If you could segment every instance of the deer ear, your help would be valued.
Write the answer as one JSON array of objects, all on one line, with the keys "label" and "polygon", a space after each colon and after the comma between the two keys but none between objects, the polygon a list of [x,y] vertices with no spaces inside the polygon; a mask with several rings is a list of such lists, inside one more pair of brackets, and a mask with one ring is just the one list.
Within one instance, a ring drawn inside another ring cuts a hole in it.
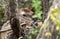
[{"label": "deer ear", "polygon": [[25,16],[29,16],[29,17],[33,15],[33,13],[30,9],[26,8],[21,8],[23,9],[19,9],[21,10],[19,11],[21,15]]},{"label": "deer ear", "polygon": [[32,5],[29,5],[28,9],[31,10],[32,10]]},{"label": "deer ear", "polygon": [[21,15],[25,14],[25,13],[22,7],[21,9],[20,7],[19,12]]}]

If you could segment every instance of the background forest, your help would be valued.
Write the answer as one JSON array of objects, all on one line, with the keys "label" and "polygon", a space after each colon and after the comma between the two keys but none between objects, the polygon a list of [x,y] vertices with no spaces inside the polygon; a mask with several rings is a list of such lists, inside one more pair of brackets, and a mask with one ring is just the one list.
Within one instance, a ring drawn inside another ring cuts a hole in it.
[{"label": "background forest", "polygon": [[60,0],[0,0],[0,39],[60,39],[60,6],[59,3],[60,5]]}]

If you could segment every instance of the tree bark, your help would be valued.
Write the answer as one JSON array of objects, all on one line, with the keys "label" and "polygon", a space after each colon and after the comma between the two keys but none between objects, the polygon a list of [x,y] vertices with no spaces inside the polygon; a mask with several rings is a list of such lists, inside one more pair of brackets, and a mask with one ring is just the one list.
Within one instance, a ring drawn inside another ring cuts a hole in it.
[{"label": "tree bark", "polygon": [[[18,39],[19,37],[19,32],[20,26],[19,28],[20,25],[18,15],[15,14],[18,14],[18,0],[10,0],[9,3],[9,9],[10,13],[9,11],[10,15],[10,21],[11,27],[13,31],[13,36],[11,36],[15,38]],[[14,36],[15,36],[16,37],[14,37]]]},{"label": "tree bark", "polygon": [[47,13],[49,9],[49,0],[42,0],[42,5],[43,9],[42,7],[43,11],[43,21],[44,21],[46,17],[47,19],[47,14],[49,13]]}]

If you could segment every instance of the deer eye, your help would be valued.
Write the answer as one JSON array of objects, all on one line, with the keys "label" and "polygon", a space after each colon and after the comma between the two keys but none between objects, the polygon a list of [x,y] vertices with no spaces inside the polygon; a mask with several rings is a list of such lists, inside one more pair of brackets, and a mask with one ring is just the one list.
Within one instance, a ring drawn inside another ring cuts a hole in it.
[{"label": "deer eye", "polygon": [[24,13],[23,16],[26,16]]}]

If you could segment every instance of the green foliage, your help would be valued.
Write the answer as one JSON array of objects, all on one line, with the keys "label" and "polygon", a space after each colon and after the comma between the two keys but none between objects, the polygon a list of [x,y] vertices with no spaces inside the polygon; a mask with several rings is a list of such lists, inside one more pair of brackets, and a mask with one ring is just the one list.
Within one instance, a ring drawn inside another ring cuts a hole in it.
[{"label": "green foliage", "polygon": [[49,0],[49,3],[52,3],[53,1],[54,0]]},{"label": "green foliage", "polygon": [[[41,4],[42,6],[41,1],[42,0],[32,0],[32,9],[33,7],[35,11],[33,16],[31,17],[34,18],[38,18],[39,20],[42,19],[41,13],[42,15],[42,9],[41,11],[42,7]],[[28,39],[35,39],[39,31],[39,28],[33,28],[32,26],[32,31],[30,37],[29,35]]]},{"label": "green foliage", "polygon": [[29,35],[28,39],[35,39],[37,35],[38,31],[39,33],[39,28],[33,28],[32,26],[32,31],[30,37]]},{"label": "green foliage", "polygon": [[55,8],[50,8],[50,11],[52,11],[51,15],[50,16],[50,17],[55,24],[56,22],[56,29],[60,35],[60,10],[56,5]]},{"label": "green foliage", "polygon": [[0,20],[3,19],[4,15],[4,10],[3,12],[4,9],[2,7],[2,3],[0,3]]},{"label": "green foliage", "polygon": [[42,0],[32,0],[32,6],[35,10],[35,14],[31,17],[35,18],[42,19],[41,13],[42,15],[42,10],[41,10],[42,8],[41,4],[42,6],[41,1]]},{"label": "green foliage", "polygon": [[30,6],[31,2],[31,0],[25,0],[27,1],[21,0],[20,0],[18,4],[19,4],[19,8],[26,8]]}]

